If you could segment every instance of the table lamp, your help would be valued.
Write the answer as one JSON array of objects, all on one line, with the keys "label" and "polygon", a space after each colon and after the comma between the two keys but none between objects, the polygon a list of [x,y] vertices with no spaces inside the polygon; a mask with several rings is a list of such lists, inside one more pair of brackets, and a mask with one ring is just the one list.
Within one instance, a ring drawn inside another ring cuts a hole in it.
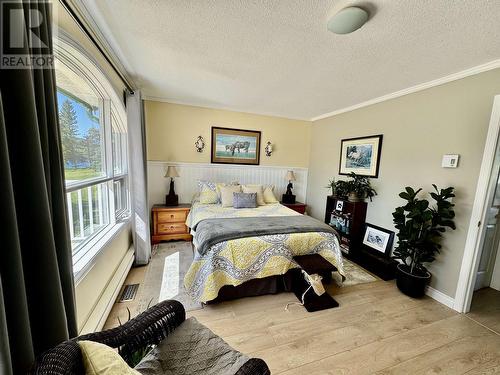
[{"label": "table lamp", "polygon": [[179,177],[179,175],[175,167],[176,166],[168,166],[167,170],[164,177],[170,177],[170,188],[169,192],[166,196],[165,203],[166,206],[177,206],[178,204],[178,195],[175,194],[174,185],[174,179],[175,177]]},{"label": "table lamp", "polygon": [[287,186],[287,188],[286,193],[282,195],[282,202],[285,203],[290,204],[294,204],[296,200],[295,199],[295,195],[293,195],[292,190],[293,186],[292,181],[296,181],[296,179],[293,171],[288,171],[286,175],[286,180],[290,181],[289,182]]}]

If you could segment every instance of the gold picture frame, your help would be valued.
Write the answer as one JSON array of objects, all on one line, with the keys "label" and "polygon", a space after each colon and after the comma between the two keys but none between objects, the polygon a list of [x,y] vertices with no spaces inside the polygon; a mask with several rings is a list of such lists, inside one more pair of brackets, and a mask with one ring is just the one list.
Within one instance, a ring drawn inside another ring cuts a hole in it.
[{"label": "gold picture frame", "polygon": [[257,131],[216,127],[212,127],[211,163],[231,164],[259,165],[260,161],[260,150],[261,132]]}]

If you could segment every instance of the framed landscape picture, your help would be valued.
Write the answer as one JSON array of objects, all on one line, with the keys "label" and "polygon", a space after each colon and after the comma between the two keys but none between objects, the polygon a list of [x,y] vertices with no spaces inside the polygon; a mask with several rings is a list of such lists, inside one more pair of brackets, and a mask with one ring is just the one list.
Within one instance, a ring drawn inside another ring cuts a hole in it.
[{"label": "framed landscape picture", "polygon": [[392,249],[394,238],[395,233],[386,229],[367,223],[364,234],[362,243],[366,246],[379,252],[389,256]]},{"label": "framed landscape picture", "polygon": [[260,145],[261,131],[254,131],[216,127],[212,127],[212,138],[211,163],[238,164],[245,164],[258,165],[260,156]]},{"label": "framed landscape picture", "polygon": [[341,152],[340,159],[339,174],[344,175],[349,175],[352,171],[358,175],[377,178],[378,174],[383,135],[375,135],[373,136],[345,139],[341,140]]}]

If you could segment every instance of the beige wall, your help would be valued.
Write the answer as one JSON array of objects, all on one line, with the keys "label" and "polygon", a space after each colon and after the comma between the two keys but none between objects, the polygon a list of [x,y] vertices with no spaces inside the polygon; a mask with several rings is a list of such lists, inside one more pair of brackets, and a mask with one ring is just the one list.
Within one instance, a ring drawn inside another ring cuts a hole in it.
[{"label": "beige wall", "polygon": [[111,285],[110,283],[115,273],[119,268],[131,244],[131,235],[129,225],[120,231],[105,248],[102,249],[95,264],[91,269],[76,286],[76,296],[77,318],[78,329],[81,333],[86,325],[91,326],[97,325],[97,321],[100,317],[99,314],[92,316],[95,308],[97,307],[100,301],[100,297],[105,293],[108,288],[112,289],[116,289],[118,285]]},{"label": "beige wall", "polygon": [[86,53],[92,57],[95,62],[108,78],[121,99],[125,87],[120,78],[98,50],[76,23],[71,16],[60,3],[59,1],[53,1],[54,9],[54,22],[59,28],[55,30],[55,33],[61,32],[60,33],[62,37],[65,33],[67,35],[83,49]]},{"label": "beige wall", "polygon": [[[452,186],[456,188],[456,218],[457,230],[447,235],[442,253],[430,268],[433,274],[431,286],[451,297],[455,295],[465,242],[494,95],[500,94],[500,70],[497,69],[440,86],[318,121],[312,125],[311,148],[307,200],[312,215],[322,219],[324,214],[327,191],[324,187],[330,177],[337,177],[341,139],[376,134],[384,134],[379,178],[371,180],[379,195],[368,206],[367,222],[393,229],[391,212],[404,202],[397,195],[405,186],[422,187],[428,191],[435,182],[439,187]],[[461,154],[458,169],[441,169],[441,157],[448,153]]]},{"label": "beige wall", "polygon": [[[185,162],[210,163],[211,131],[212,126],[254,130],[262,131],[260,165],[307,167],[309,163],[310,131],[311,123],[307,121],[293,120],[282,118],[183,105],[152,101],[145,101],[145,109],[147,136],[147,154],[148,160],[153,160]],[[199,135],[203,136],[207,146],[202,154],[195,151],[194,143]],[[271,157],[265,157],[264,147],[268,140],[272,142],[274,151]]]}]

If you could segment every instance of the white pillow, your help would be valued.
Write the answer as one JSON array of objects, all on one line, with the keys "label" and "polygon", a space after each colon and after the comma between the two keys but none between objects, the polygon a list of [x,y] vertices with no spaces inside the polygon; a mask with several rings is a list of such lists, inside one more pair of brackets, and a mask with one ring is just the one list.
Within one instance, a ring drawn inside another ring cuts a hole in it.
[{"label": "white pillow", "polygon": [[263,197],[266,204],[270,204],[277,203],[279,202],[275,195],[274,194],[274,185],[266,185],[263,192]]},{"label": "white pillow", "polygon": [[264,199],[263,190],[263,186],[261,185],[242,185],[243,192],[246,193],[256,193],[257,195],[257,204],[260,206],[265,205],[266,203]]},{"label": "white pillow", "polygon": [[225,186],[221,186],[219,187],[221,195],[221,201],[222,207],[233,207],[233,193],[236,192],[241,192],[241,186],[239,185],[229,185]]}]

